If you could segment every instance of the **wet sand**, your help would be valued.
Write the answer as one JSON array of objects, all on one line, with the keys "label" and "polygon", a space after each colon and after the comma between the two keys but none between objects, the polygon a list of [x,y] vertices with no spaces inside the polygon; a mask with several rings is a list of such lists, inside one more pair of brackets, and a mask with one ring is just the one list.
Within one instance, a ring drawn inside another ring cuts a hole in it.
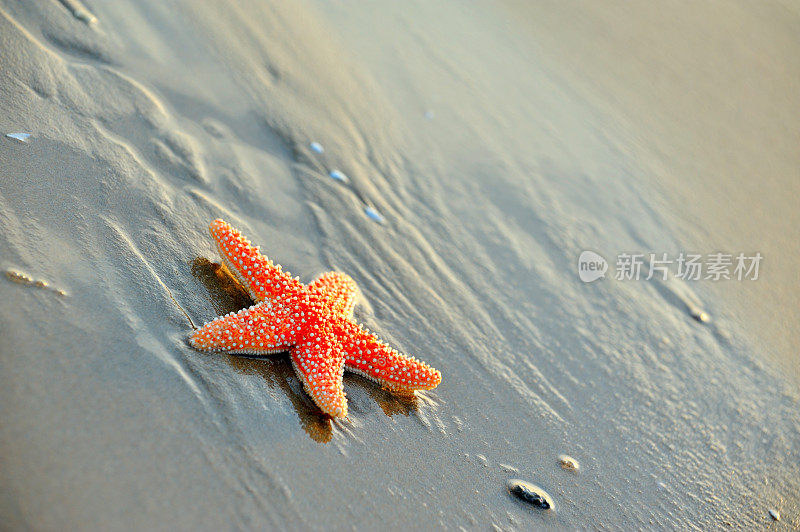
[{"label": "wet sand", "polygon": [[[733,6],[713,17],[692,3],[666,11],[549,5],[461,3],[237,2],[197,7],[188,2],[80,2],[0,3],[0,222],[0,268],[20,274],[0,279],[0,486],[0,517],[9,529],[165,529],[435,527],[482,529],[800,527],[800,432],[796,324],[797,146],[797,12],[779,3]],[[350,416],[336,423],[318,414],[284,355],[258,360],[195,352],[185,342],[192,327],[251,303],[221,267],[205,227],[217,216],[230,221],[271,257],[306,281],[332,268],[352,275],[364,295],[355,316],[393,345],[443,371],[442,385],[411,400],[395,397],[358,376],[345,376]],[[581,250],[592,249],[610,259],[620,251],[673,252],[760,251],[766,256],[761,279],[754,283],[579,281],[576,263]],[[546,489],[556,508],[545,512],[510,496],[505,483],[515,477]],[[558,463],[565,454],[580,462],[578,473]],[[710,321],[693,320],[691,309],[707,311]],[[4,136],[14,132],[31,132],[26,142]],[[346,183],[328,176],[336,168],[349,177]],[[382,223],[366,215],[367,206],[382,216]]]}]

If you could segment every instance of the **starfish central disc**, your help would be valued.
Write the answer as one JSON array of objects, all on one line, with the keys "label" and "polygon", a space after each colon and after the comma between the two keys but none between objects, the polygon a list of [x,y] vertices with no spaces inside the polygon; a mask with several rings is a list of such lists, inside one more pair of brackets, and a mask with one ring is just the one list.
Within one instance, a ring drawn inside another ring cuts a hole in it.
[{"label": "starfish central disc", "polygon": [[348,275],[338,272],[327,272],[307,286],[267,258],[235,229],[227,223],[219,219],[212,222],[209,229],[221,255],[223,262],[257,303],[249,308],[214,319],[190,335],[190,344],[198,350],[253,355],[267,355],[284,351],[290,351],[292,364],[307,392],[323,412],[334,417],[346,417],[347,402],[342,383],[343,372],[347,370],[360,374],[395,392],[404,393],[435,388],[441,381],[441,373],[420,360],[403,355],[384,343],[352,319],[359,292],[356,284]]}]

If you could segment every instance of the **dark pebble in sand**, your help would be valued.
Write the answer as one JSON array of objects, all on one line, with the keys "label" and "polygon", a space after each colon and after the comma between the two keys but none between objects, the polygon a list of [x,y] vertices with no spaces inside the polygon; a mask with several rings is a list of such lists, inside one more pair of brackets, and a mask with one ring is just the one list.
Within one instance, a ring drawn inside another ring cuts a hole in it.
[{"label": "dark pebble in sand", "polygon": [[384,221],[384,217],[373,208],[371,207],[366,207],[365,210],[366,215],[373,220],[379,223],[381,223]]},{"label": "dark pebble in sand", "polygon": [[550,496],[544,490],[537,486],[519,479],[511,479],[507,481],[507,486],[510,493],[516,496],[524,501],[544,510],[549,510],[554,508],[554,504]]}]

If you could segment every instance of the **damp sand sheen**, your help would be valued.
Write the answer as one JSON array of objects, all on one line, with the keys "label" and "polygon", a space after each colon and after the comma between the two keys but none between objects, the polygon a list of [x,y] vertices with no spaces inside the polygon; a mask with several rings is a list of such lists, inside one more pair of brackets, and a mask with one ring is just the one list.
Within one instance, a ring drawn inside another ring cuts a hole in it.
[{"label": "damp sand sheen", "polygon": [[[795,35],[800,15],[787,4],[737,2],[721,10],[699,4],[542,4],[526,2],[283,2],[239,0],[228,2],[0,2],[0,268],[0,415],[0,515],[8,529],[283,529],[287,528],[648,529],[800,527],[800,377],[796,370],[798,300],[796,246],[800,105],[792,85],[800,76]],[[224,266],[206,231],[210,219],[224,218],[305,282],[329,271],[347,272],[363,295],[352,316],[398,352],[411,353],[442,373],[441,385],[408,398],[369,380],[344,373],[347,418],[327,418],[305,391],[287,352],[258,358],[195,351],[186,339],[194,327],[256,303]],[[575,263],[584,249],[609,259],[622,252],[760,252],[765,259],[757,282],[616,281],[610,271],[591,283],[581,282]]]}]

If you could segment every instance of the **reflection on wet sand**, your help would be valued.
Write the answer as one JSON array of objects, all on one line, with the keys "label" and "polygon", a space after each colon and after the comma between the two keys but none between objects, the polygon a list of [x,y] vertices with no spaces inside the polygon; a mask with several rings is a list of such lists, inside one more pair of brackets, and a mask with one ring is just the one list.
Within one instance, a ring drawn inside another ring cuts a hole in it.
[{"label": "reflection on wet sand", "polygon": [[349,375],[345,373],[345,383],[353,383],[363,388],[368,394],[381,408],[386,415],[391,417],[397,414],[402,414],[407,417],[413,412],[417,411],[419,407],[418,397],[414,393],[405,395],[394,393],[377,386],[372,382],[362,376],[353,374]]},{"label": "reflection on wet sand", "polygon": [[247,292],[224,265],[212,262],[204,257],[196,257],[191,264],[191,272],[193,276],[202,282],[208,291],[210,300],[218,314],[222,315],[252,306],[254,302]]},{"label": "reflection on wet sand", "polygon": [[253,374],[261,376],[272,387],[278,386],[290,400],[304,430],[315,441],[321,443],[328,443],[332,436],[332,420],[320,411],[306,395],[288,360],[287,354],[283,353],[269,357],[247,357],[222,354],[225,359],[234,369],[243,374]]},{"label": "reflection on wet sand", "polygon": [[[258,374],[272,387],[278,386],[290,400],[306,433],[316,442],[327,443],[331,440],[333,427],[332,419],[321,412],[306,394],[289,361],[287,352],[267,357],[239,356],[220,354],[234,369],[243,374]],[[205,257],[196,257],[191,264],[192,275],[203,283],[207,290],[209,298],[216,312],[221,315],[252,306],[254,302],[247,292],[224,265],[212,262]],[[414,395],[396,395],[377,386],[364,377],[345,374],[345,386],[356,385],[364,390],[380,407],[387,416],[401,414],[408,416],[419,408],[418,398]]]}]

